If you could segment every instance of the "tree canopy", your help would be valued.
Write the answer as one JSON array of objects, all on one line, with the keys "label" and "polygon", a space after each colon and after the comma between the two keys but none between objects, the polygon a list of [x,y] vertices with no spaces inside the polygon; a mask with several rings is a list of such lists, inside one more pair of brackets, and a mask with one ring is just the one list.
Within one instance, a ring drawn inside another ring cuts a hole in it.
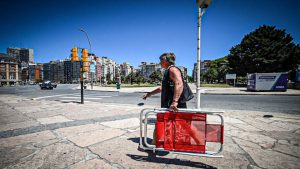
[{"label": "tree canopy", "polygon": [[244,76],[248,73],[256,73],[285,72],[296,69],[300,63],[300,48],[299,44],[294,44],[291,35],[286,33],[285,30],[276,29],[275,26],[269,26],[263,25],[254,31],[248,34],[242,39],[241,43],[231,48],[228,57],[229,66],[231,69],[230,71],[240,76]]}]

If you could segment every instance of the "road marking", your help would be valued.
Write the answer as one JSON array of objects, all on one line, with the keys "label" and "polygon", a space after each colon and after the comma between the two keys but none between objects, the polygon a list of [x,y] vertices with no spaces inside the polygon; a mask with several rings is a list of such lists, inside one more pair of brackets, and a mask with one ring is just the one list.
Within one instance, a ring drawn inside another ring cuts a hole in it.
[{"label": "road marking", "polygon": [[75,95],[78,93],[73,93],[75,94],[68,94],[56,95],[46,96],[34,98],[31,98],[34,100],[47,98],[61,96],[71,95]]},{"label": "road marking", "polygon": [[[55,101],[66,102],[76,102],[80,103],[82,101],[80,100],[57,100]],[[92,102],[90,101],[85,101],[84,99],[84,102]]]},{"label": "road marking", "polygon": [[[114,97],[112,96],[108,96],[94,95],[83,95],[86,97],[87,96],[96,98],[97,97]],[[80,95],[73,95],[76,96],[82,96]]]},{"label": "road marking", "polygon": [[[80,97],[60,97],[58,98],[67,99],[76,99]],[[101,98],[96,98],[84,97],[84,99],[103,99]]]}]

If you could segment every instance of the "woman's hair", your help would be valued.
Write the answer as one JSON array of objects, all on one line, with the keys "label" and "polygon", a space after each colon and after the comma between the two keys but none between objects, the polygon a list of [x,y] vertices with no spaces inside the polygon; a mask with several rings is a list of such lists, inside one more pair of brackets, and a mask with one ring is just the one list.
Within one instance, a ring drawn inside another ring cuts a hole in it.
[{"label": "woman's hair", "polygon": [[174,53],[163,53],[160,57],[159,56],[160,60],[164,59],[171,64],[175,65],[173,64],[175,64],[176,57]]}]

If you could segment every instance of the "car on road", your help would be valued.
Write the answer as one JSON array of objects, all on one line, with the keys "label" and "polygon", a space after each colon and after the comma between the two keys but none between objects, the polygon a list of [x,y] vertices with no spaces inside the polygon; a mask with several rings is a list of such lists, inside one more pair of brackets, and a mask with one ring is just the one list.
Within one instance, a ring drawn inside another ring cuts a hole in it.
[{"label": "car on road", "polygon": [[43,82],[40,86],[40,87],[43,91],[43,89],[48,89],[53,90],[54,87],[50,81],[45,81],[47,82]]}]

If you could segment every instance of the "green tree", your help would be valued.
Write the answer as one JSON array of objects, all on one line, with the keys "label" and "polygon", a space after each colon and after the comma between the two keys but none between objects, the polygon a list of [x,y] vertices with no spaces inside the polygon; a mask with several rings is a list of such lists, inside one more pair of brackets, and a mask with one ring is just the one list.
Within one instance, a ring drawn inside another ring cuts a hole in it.
[{"label": "green tree", "polygon": [[217,78],[218,74],[217,68],[214,66],[210,67],[203,75],[203,77],[207,82],[208,83],[213,83],[213,80],[214,82]]},{"label": "green tree", "polygon": [[149,76],[152,82],[158,82],[162,81],[162,75],[160,71],[156,71],[154,72]]},{"label": "green tree", "polygon": [[231,48],[230,53],[228,56],[228,63],[232,73],[237,73],[238,76],[244,76],[248,73],[253,73],[257,72],[261,73],[278,72],[284,72],[295,69],[300,63],[300,58],[299,45],[294,44],[292,41],[293,39],[290,34],[286,34],[285,30],[280,30],[275,28],[275,26],[269,26],[263,25],[254,31],[248,34],[242,39],[241,43]]}]

